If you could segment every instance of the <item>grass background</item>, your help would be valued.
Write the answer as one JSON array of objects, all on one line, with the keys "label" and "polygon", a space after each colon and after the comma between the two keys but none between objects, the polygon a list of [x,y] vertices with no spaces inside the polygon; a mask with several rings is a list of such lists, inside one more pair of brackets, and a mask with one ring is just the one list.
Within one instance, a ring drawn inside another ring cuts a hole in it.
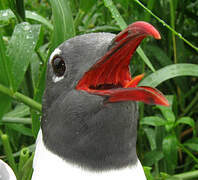
[{"label": "grass background", "polygon": [[145,39],[135,55],[131,64],[132,76],[142,73],[147,74],[141,84],[156,87],[166,94],[171,103],[171,107],[149,106],[139,103],[140,116],[139,120],[137,149],[138,155],[144,167],[148,180],[163,179],[198,179],[198,91],[198,47],[198,24],[198,0],[129,0],[62,0],[0,0],[0,138],[0,158],[7,162],[13,169],[18,179],[27,180],[31,178],[35,141],[40,124],[42,94],[44,90],[46,65],[50,53],[62,42],[76,35],[94,32],[107,32],[118,33],[130,23],[140,20],[146,21],[154,25],[161,32],[162,40],[158,41],[149,38]]}]

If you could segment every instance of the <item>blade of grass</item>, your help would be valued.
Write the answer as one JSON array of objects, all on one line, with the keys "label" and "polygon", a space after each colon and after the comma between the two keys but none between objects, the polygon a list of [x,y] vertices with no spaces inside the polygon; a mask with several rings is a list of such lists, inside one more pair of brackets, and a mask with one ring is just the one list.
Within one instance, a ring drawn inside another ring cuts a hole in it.
[{"label": "blade of grass", "polygon": [[30,108],[27,106],[21,103],[17,104],[19,105],[15,105],[17,106],[12,110],[5,114],[4,117],[12,117],[16,118],[17,117],[22,117],[29,116],[30,114]]},{"label": "blade of grass", "polygon": [[[112,0],[104,0],[104,2],[105,6],[109,9],[111,13],[113,18],[114,18],[119,26],[122,30],[126,28],[127,26],[126,22],[124,20],[117,9]],[[152,64],[145,54],[141,47],[140,46],[137,50],[138,55],[139,54],[142,59],[153,72],[155,72],[155,70]]]},{"label": "blade of grass", "polygon": [[150,167],[143,167],[145,175],[146,175],[147,180],[154,180],[154,179],[151,172],[152,168]]},{"label": "blade of grass", "polygon": [[116,27],[118,26],[113,26],[106,25],[102,26],[98,26],[94,28],[86,30],[85,32],[87,33],[96,32],[109,32],[116,31],[120,31],[120,28]]},{"label": "blade of grass", "polygon": [[4,9],[6,10],[0,10],[0,21],[1,25],[9,23],[9,22],[12,18],[16,18],[15,14],[9,9]]},{"label": "blade of grass", "polygon": [[40,104],[32,99],[18,92],[13,93],[10,89],[6,87],[1,84],[0,85],[0,92],[1,92],[7,95],[20,102],[22,102],[32,108],[40,112],[41,112],[41,104]]},{"label": "blade of grass", "polygon": [[8,2],[6,1],[0,0],[0,9],[4,9],[8,8]]},{"label": "blade of grass", "polygon": [[23,167],[23,173],[22,180],[26,180],[29,179],[30,173],[32,173],[32,166],[34,155],[34,153],[32,153],[31,157],[27,160]]},{"label": "blade of grass", "polygon": [[25,11],[24,4],[24,0],[16,0],[16,9],[22,20],[25,21]]},{"label": "blade of grass", "polygon": [[6,116],[2,117],[2,118],[1,122],[6,123],[13,123],[28,124],[32,124],[32,119],[30,118],[25,118],[11,117],[4,117]]},{"label": "blade of grass", "polygon": [[[172,177],[178,178],[184,180],[195,179],[196,178],[197,180],[198,176],[198,170],[194,171],[192,171],[179,174],[177,174],[173,176]],[[171,180],[171,177],[170,179],[168,178],[167,180]]]},{"label": "blade of grass", "polygon": [[101,9],[102,9],[103,5],[103,3],[99,1],[97,2],[99,3],[95,3],[95,4],[85,16],[83,19],[83,27],[84,31],[88,30],[90,25],[91,23],[92,25],[92,21],[94,18],[94,16],[98,16],[97,12]]},{"label": "blade of grass", "polygon": [[10,73],[8,66],[8,58],[5,53],[6,51],[6,49],[3,41],[2,34],[0,31],[0,59],[1,59],[0,63],[0,67],[1,71],[0,72],[0,82],[4,84],[9,86],[11,84],[11,80]]},{"label": "blade of grass", "polygon": [[53,31],[53,25],[45,18],[35,12],[34,12],[27,10],[25,12],[27,20],[28,19],[34,20],[41,23],[47,27],[48,27],[49,30]]},{"label": "blade of grass", "polygon": [[[147,4],[147,8],[151,10],[153,9],[155,2],[155,0],[148,0]],[[150,20],[150,16],[152,16],[148,13],[145,13],[145,18],[144,16],[145,21],[149,22]]]},{"label": "blade of grass", "polygon": [[85,12],[80,9],[79,10],[74,20],[74,25],[76,30],[77,29],[83,18],[85,14]]},{"label": "blade of grass", "polygon": [[[10,84],[10,75],[7,64],[8,60],[7,56],[6,58],[5,50],[5,46],[3,41],[1,31],[0,34],[0,83],[5,84],[3,85],[9,86]],[[10,97],[5,95],[5,94],[0,93],[0,120],[4,114],[10,107],[11,103],[11,99]]]},{"label": "blade of grass", "polygon": [[21,151],[19,159],[18,169],[20,180],[22,177],[24,168],[23,170],[23,167],[24,165],[27,161],[30,155],[29,153],[29,149],[27,148],[23,148]]},{"label": "blade of grass", "polygon": [[148,86],[155,87],[162,83],[163,82],[167,80],[175,77],[184,76],[198,76],[198,65],[186,63],[181,63],[179,64],[175,64],[167,66],[151,74],[141,81],[139,85],[142,86]]},{"label": "blade of grass", "polygon": [[19,15],[16,7],[16,1],[14,0],[8,0],[9,4],[9,7],[15,15],[19,23],[22,22],[23,22],[23,20],[20,15],[20,13]]},{"label": "blade of grass", "polygon": [[8,134],[4,134],[0,131],[1,138],[4,149],[7,159],[9,163],[9,164],[13,170],[16,176],[18,177],[17,171],[17,167],[13,156],[12,151],[10,144],[9,139],[7,135]]},{"label": "blade of grass", "polygon": [[[174,2],[173,1],[169,1],[170,9],[170,14],[171,18],[170,19],[172,28],[175,29],[175,17],[174,6]],[[176,43],[175,35],[172,31],[172,39],[173,45],[174,59],[174,63],[177,63],[177,58]]]},{"label": "blade of grass", "polygon": [[[49,61],[45,60],[45,63],[44,61],[42,69],[39,74],[39,78],[35,88],[34,96],[34,100],[41,103],[43,94],[44,93],[45,85],[46,76],[47,62]],[[37,111],[33,110],[31,111],[32,125],[32,131],[35,138],[37,137],[38,132],[40,128],[40,115]],[[46,59],[48,59],[50,55],[50,53],[49,51]]]},{"label": "blade of grass", "polygon": [[158,62],[160,63],[161,67],[162,67],[172,64],[172,60],[168,57],[164,50],[159,47],[154,45],[155,46],[151,45],[148,45],[150,46],[146,46],[145,48],[148,53],[155,57]]},{"label": "blade of grass", "polygon": [[33,136],[32,131],[31,129],[26,127],[22,124],[11,123],[7,123],[5,124],[7,128],[11,129],[18,132],[23,135],[32,137]]},{"label": "blade of grass", "polygon": [[189,117],[182,117],[180,118],[176,121],[175,126],[178,126],[180,124],[186,124],[190,126],[191,126],[191,127],[193,131],[194,137],[196,134],[195,123],[194,119],[193,119]]},{"label": "blade of grass", "polygon": [[[44,93],[45,85],[46,76],[47,62],[49,61],[45,60],[43,64],[42,70],[39,72],[39,76],[38,81],[35,88],[34,96],[34,100],[41,103],[43,94]],[[32,110],[31,112],[32,124],[32,131],[35,138],[37,137],[38,132],[40,128],[40,114],[36,111]],[[47,59],[49,58],[51,53],[50,52],[49,50],[46,60]]]},{"label": "blade of grass", "polygon": [[[25,12],[26,19],[28,19],[36,21],[46,26],[46,28],[47,26],[49,30],[53,31],[53,25],[45,18],[35,12],[27,10]],[[4,9],[6,10],[0,10],[0,22],[8,22],[10,19],[15,18],[16,18],[15,14],[9,9]]]},{"label": "blade of grass", "polygon": [[157,146],[156,143],[156,139],[155,136],[156,138],[155,134],[156,135],[154,130],[153,129],[148,127],[144,127],[143,129],[148,139],[150,147],[151,150],[155,150]]},{"label": "blade of grass", "polygon": [[79,25],[82,21],[83,17],[91,11],[91,9],[93,6],[94,5],[97,3],[92,0],[80,0],[79,9],[79,10],[74,21],[75,29],[77,29]]},{"label": "blade of grass", "polygon": [[189,157],[193,159],[196,164],[198,164],[198,158],[191,153],[187,148],[185,148],[183,144],[178,144],[179,147],[187,154],[188,154]]},{"label": "blade of grass", "polygon": [[152,71],[153,72],[155,72],[155,70],[152,64],[148,58],[145,54],[141,47],[137,47],[139,48],[136,50],[138,54],[139,54],[142,59]]},{"label": "blade of grass", "polygon": [[75,36],[75,32],[73,18],[71,10],[69,4],[69,2],[64,0],[50,0],[51,6],[52,6],[53,20],[54,31],[53,34],[51,48],[50,52],[51,52],[59,45],[64,41],[74,36]]},{"label": "blade of grass", "polygon": [[114,18],[121,29],[122,30],[126,28],[127,26],[126,22],[124,20],[117,9],[112,0],[104,0],[104,5],[108,8],[111,13],[113,18]]},{"label": "blade of grass", "polygon": [[163,139],[162,146],[163,151],[164,155],[164,158],[166,163],[167,171],[170,174],[174,174],[175,169],[177,165],[177,139],[175,134],[171,134],[167,136]]},{"label": "blade of grass", "polygon": [[[27,146],[26,148],[30,149],[29,150],[29,152],[35,152],[36,145],[34,144]],[[15,157],[19,157],[21,152],[21,150],[15,153],[13,153],[14,158]],[[0,156],[1,159],[5,159],[6,158],[5,155],[1,155],[3,156]]]},{"label": "blade of grass", "polygon": [[197,102],[198,100],[198,93],[196,93],[196,95],[192,100],[188,106],[186,107],[181,115],[181,117],[186,115]]},{"label": "blade of grass", "polygon": [[195,137],[184,142],[183,145],[191,150],[195,153],[197,153],[198,151],[198,137],[195,136]]},{"label": "blade of grass", "polygon": [[167,28],[177,36],[181,39],[187,44],[192,47],[192,48],[198,52],[198,47],[195,46],[186,39],[179,33],[177,32],[166,23],[153,13],[152,12],[151,10],[146,7],[138,0],[134,0],[135,2],[143,8],[150,14],[155,18]]}]

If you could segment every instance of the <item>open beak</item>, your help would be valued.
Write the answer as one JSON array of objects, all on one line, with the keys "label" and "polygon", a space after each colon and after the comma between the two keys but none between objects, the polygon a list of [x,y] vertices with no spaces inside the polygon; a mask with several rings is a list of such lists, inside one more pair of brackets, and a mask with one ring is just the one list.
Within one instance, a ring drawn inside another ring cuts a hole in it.
[{"label": "open beak", "polygon": [[107,102],[133,101],[141,101],[148,104],[156,104],[165,106],[169,106],[168,100],[164,96],[161,92],[154,88],[145,86],[138,86],[139,81],[140,82],[144,75],[140,75],[133,78],[131,76],[129,69],[130,60],[136,49],[143,39],[148,36],[152,36],[156,39],[161,39],[159,32],[150,24],[142,21],[138,21],[130,25],[124,30],[117,35],[113,40],[110,50],[91,67],[83,76],[79,81],[76,87],[77,90],[83,90],[93,94],[109,97],[108,98]]}]

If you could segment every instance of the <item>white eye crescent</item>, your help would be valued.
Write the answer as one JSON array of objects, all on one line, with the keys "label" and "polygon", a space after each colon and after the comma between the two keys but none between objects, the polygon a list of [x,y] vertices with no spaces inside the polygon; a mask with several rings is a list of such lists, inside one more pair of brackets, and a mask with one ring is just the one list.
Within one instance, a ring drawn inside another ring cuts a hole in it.
[{"label": "white eye crescent", "polygon": [[59,55],[61,54],[61,50],[58,48],[56,48],[52,53],[50,56],[49,63],[50,65],[51,63],[52,59],[53,61],[54,56]]},{"label": "white eye crescent", "polygon": [[52,80],[55,82],[57,82],[63,79],[64,78],[64,74],[66,70],[66,66],[64,61],[62,57],[60,56],[61,52],[62,51],[58,48],[56,48],[53,53],[52,53],[50,57],[49,64],[53,65],[52,66],[54,75],[53,74]]}]

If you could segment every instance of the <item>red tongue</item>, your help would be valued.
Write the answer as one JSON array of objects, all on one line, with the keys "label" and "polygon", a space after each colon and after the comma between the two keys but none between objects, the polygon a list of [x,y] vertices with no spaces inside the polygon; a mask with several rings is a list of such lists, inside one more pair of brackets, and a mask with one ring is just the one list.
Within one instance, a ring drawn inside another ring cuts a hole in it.
[{"label": "red tongue", "polygon": [[108,102],[131,101],[142,101],[148,104],[157,104],[167,106],[169,105],[167,99],[157,90],[153,88],[149,87],[136,87],[140,81],[143,77],[143,75],[140,75],[132,79],[129,71],[129,67],[130,60],[134,52],[143,39],[147,36],[152,36],[157,39],[161,39],[159,32],[151,25],[145,22],[140,21],[134,23],[130,25],[123,31],[118,34],[114,39],[110,50],[85,73],[78,83],[76,87],[77,90],[84,90],[90,93],[105,96],[109,96]]}]

